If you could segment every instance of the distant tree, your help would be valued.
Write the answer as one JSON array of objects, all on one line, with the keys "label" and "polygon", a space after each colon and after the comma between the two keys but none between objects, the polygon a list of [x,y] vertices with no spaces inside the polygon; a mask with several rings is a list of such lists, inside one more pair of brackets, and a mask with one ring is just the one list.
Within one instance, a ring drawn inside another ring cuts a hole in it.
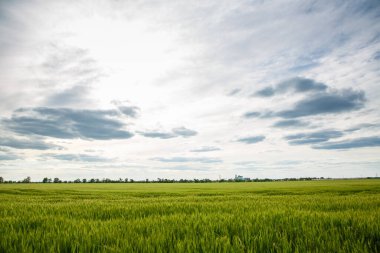
[{"label": "distant tree", "polygon": [[85,179],[82,179],[82,182],[85,183],[87,182],[87,179],[83,178]]},{"label": "distant tree", "polygon": [[27,176],[29,177],[27,177],[21,181],[23,182],[21,183],[30,183],[31,181],[31,177]]},{"label": "distant tree", "polygon": [[93,178],[91,179],[90,179],[89,183],[95,183],[95,179]]},{"label": "distant tree", "polygon": [[0,183],[4,183],[4,178],[2,177],[0,177]]},{"label": "distant tree", "polygon": [[74,180],[74,183],[81,183],[81,181],[78,177],[78,179]]},{"label": "distant tree", "polygon": [[42,182],[45,183],[51,183],[52,179],[51,181],[51,178],[44,177],[46,178],[43,178]]},{"label": "distant tree", "polygon": [[132,179],[129,180],[131,181],[129,182],[134,183],[134,180]]},{"label": "distant tree", "polygon": [[125,178],[124,182],[127,183],[128,183],[128,178]]},{"label": "distant tree", "polygon": [[61,183],[62,181],[58,178],[54,178],[54,181],[52,182],[57,183]]}]

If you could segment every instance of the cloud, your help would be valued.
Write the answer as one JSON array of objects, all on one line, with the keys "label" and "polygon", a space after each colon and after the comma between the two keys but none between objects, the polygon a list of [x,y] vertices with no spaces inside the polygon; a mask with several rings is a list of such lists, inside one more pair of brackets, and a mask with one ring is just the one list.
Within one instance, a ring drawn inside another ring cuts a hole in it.
[{"label": "cloud", "polygon": [[72,139],[76,138],[87,139],[105,140],[114,139],[128,139],[134,135],[130,132],[122,129],[126,124],[117,118],[119,116],[119,112],[115,110],[86,110],[63,108],[35,107],[37,108],[22,108],[17,110],[13,113],[11,118],[2,120],[3,125],[8,129],[14,132],[25,135],[33,135],[46,136],[64,139]]},{"label": "cloud", "polygon": [[205,146],[198,148],[197,148],[189,151],[192,152],[206,152],[217,151],[221,150],[220,148],[212,146]]},{"label": "cloud", "polygon": [[298,120],[292,119],[290,120],[281,120],[276,122],[272,125],[273,127],[282,128],[287,128],[291,127],[293,128],[298,127],[302,127],[309,126],[309,123]]},{"label": "cloud", "polygon": [[121,106],[117,108],[124,114],[124,115],[129,116],[133,118],[135,118],[139,115],[140,109],[139,107],[133,106]]},{"label": "cloud", "polygon": [[319,93],[314,96],[307,97],[296,103],[293,109],[282,111],[275,113],[275,115],[280,117],[287,118],[294,118],[306,116],[310,116],[322,114],[327,114],[347,112],[360,109],[364,106],[365,96],[363,91],[356,91],[349,89],[344,90],[331,92],[329,93]]},{"label": "cloud", "polygon": [[263,115],[262,114],[262,113],[254,111],[250,112],[248,112],[243,115],[243,117],[248,118],[257,118]]},{"label": "cloud", "polygon": [[139,131],[137,132],[145,137],[153,138],[168,139],[178,137],[182,137],[186,138],[189,137],[194,136],[198,133],[196,131],[183,127],[179,127],[177,128],[173,128],[171,132],[159,131]]},{"label": "cloud", "polygon": [[371,123],[362,123],[345,130],[347,132],[353,132],[358,131],[362,129],[366,129],[379,128],[380,126],[380,124],[378,123],[375,124]]},{"label": "cloud", "polygon": [[193,130],[185,128],[186,127],[177,127],[179,128],[174,128],[172,129],[173,133],[177,135],[177,136],[188,137],[194,136],[197,135],[197,132]]},{"label": "cloud", "polygon": [[271,87],[267,87],[265,88],[264,88],[258,91],[254,94],[254,96],[265,97],[270,97],[274,95],[275,93],[275,89]]},{"label": "cloud", "polygon": [[223,161],[220,159],[216,158],[198,157],[173,157],[169,158],[159,157],[155,157],[157,158],[152,158],[151,160],[169,163],[185,163],[189,162],[206,163],[220,163]]},{"label": "cloud", "polygon": [[324,91],[327,89],[327,85],[315,81],[311,79],[299,77],[295,77],[284,81],[278,84],[274,87],[266,87],[254,93],[254,96],[265,97],[270,97],[275,95],[284,93],[289,92],[298,93],[311,92],[311,91],[315,92]]},{"label": "cloud", "polygon": [[311,144],[316,143],[325,142],[333,138],[338,138],[343,136],[344,135],[342,132],[334,130],[323,130],[325,131],[321,131],[306,133],[300,133],[292,135],[288,135],[284,137],[287,141],[288,140],[290,145],[298,145]]},{"label": "cloud", "polygon": [[366,100],[364,91],[349,89],[343,89],[339,90],[335,89],[328,89],[329,87],[325,84],[306,78],[296,77],[284,81],[278,84],[274,87],[266,87],[263,89],[258,91],[253,95],[263,97],[268,97],[288,92],[295,93],[304,93],[308,92],[307,96],[303,96],[303,98],[294,104],[293,108],[291,109],[279,111],[270,111],[263,113],[255,111],[245,113],[243,116],[247,118],[259,117],[260,118],[279,117],[288,119],[302,117],[326,114],[334,114],[358,110],[364,107]]},{"label": "cloud", "polygon": [[68,161],[77,162],[110,162],[114,160],[115,159],[106,158],[98,156],[91,155],[85,154],[45,154],[40,156],[40,157],[45,158],[50,158],[58,160]]},{"label": "cloud", "polygon": [[7,137],[1,137],[0,140],[0,146],[4,146],[13,148],[18,149],[31,149],[40,150],[57,149],[61,149],[61,147],[56,145],[51,144],[38,140],[34,140],[18,139]]},{"label": "cloud", "polygon": [[328,150],[341,149],[351,149],[355,148],[372,147],[380,147],[380,137],[376,136],[372,136],[374,137],[365,137],[348,140],[341,141],[337,142],[330,142],[324,143],[320,145],[313,146],[314,149],[324,149]]},{"label": "cloud", "polygon": [[378,51],[373,55],[373,59],[378,60],[380,60],[380,51]]},{"label": "cloud", "polygon": [[141,111],[139,107],[132,105],[131,105],[129,101],[121,101],[115,100],[111,103],[114,104],[122,114],[133,118],[137,118],[140,114],[140,110]]},{"label": "cloud", "polygon": [[264,140],[265,138],[265,136],[260,135],[258,136],[253,136],[241,138],[236,141],[244,143],[248,144],[252,144],[260,142]]},{"label": "cloud", "polygon": [[240,89],[236,88],[232,90],[226,95],[230,96],[233,96],[240,92],[242,90]]},{"label": "cloud", "polygon": [[10,153],[2,153],[1,151],[0,156],[0,160],[4,161],[9,160],[15,160],[20,159],[20,157],[14,154]]},{"label": "cloud", "polygon": [[143,132],[139,131],[138,133],[144,136],[145,137],[153,138],[168,139],[178,137],[174,134],[169,132],[151,131],[147,131]]},{"label": "cloud", "polygon": [[324,84],[311,79],[299,77],[295,77],[284,81],[278,84],[276,91],[283,93],[285,92],[289,92],[300,93],[312,91],[325,91],[328,87]]},{"label": "cloud", "polygon": [[63,43],[54,43],[50,42],[44,48],[41,53],[44,58],[43,63],[34,67],[34,76],[36,76],[36,80],[30,80],[36,83],[45,90],[40,93],[44,93],[45,101],[45,106],[63,107],[82,106],[88,105],[96,101],[91,97],[91,93],[94,88],[94,84],[99,81],[104,74],[102,69],[98,67],[97,61],[92,58],[89,50],[80,47],[70,46]]},{"label": "cloud", "polygon": [[73,86],[73,87],[66,89],[61,92],[54,94],[49,97],[48,97],[46,102],[48,105],[57,106],[63,106],[82,103],[86,101],[86,97],[90,91],[89,87],[85,86]]},{"label": "cloud", "polygon": [[47,50],[47,54],[44,61],[40,67],[43,72],[48,75],[46,81],[50,81],[52,85],[59,84],[63,81],[65,84],[69,79],[75,86],[82,85],[89,85],[97,81],[103,74],[101,69],[97,66],[97,62],[90,55],[88,50],[83,48],[70,46],[59,43],[49,43]]}]

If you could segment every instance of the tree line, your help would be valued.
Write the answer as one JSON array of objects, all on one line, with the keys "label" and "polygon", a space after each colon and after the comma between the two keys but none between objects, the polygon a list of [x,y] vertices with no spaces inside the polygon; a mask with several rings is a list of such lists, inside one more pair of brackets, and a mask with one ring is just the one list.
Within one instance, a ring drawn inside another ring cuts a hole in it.
[{"label": "tree line", "polygon": [[143,180],[135,180],[131,178],[125,178],[113,179],[105,178],[101,179],[95,178],[88,179],[84,178],[82,179],[78,178],[74,180],[62,180],[57,177],[51,178],[46,177],[41,180],[43,181],[32,181],[30,175],[22,180],[15,181],[13,180],[6,180],[2,177],[0,177],[0,183],[200,183],[223,182],[260,182],[283,181],[304,181],[319,180],[330,179],[332,178],[316,177],[310,177],[292,178],[274,179],[266,178],[262,179],[256,178],[253,179],[249,178],[241,178],[221,179],[213,180],[205,178],[206,179],[176,179],[158,178],[155,180],[151,180],[147,179]]}]

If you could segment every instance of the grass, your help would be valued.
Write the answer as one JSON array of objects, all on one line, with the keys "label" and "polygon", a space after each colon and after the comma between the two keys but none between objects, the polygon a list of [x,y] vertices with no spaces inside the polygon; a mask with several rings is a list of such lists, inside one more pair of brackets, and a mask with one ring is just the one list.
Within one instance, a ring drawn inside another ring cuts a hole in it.
[{"label": "grass", "polygon": [[0,252],[380,252],[380,180],[338,180],[332,181],[236,183],[134,184],[0,184]]}]

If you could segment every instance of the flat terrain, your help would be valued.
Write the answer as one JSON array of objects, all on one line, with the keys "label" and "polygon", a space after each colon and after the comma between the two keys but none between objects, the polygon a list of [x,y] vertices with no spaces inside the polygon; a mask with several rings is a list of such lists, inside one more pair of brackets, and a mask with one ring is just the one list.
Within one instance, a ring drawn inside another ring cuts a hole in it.
[{"label": "flat terrain", "polygon": [[0,184],[0,252],[176,252],[380,252],[380,180],[327,180],[325,181],[229,183],[119,184]]}]

